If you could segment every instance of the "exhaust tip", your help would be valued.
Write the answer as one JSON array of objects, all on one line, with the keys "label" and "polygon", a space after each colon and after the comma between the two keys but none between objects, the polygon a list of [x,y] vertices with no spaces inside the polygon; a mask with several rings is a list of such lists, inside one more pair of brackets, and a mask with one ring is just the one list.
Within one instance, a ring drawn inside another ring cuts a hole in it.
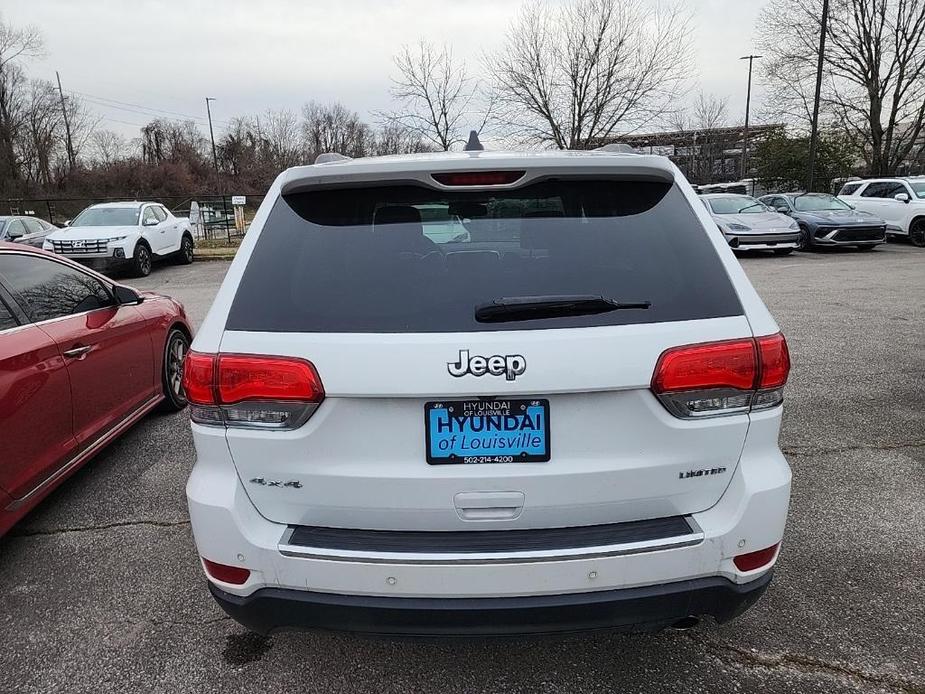
[{"label": "exhaust tip", "polygon": [[674,631],[687,631],[699,625],[700,619],[694,616],[687,616],[677,621],[669,628]]}]

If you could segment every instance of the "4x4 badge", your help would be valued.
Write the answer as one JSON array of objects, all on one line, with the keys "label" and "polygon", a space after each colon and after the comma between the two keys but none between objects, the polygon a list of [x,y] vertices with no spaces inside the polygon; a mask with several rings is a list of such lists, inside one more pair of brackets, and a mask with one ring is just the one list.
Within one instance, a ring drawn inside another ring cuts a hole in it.
[{"label": "4x4 badge", "polygon": [[260,477],[257,477],[250,479],[250,483],[268,487],[277,487],[302,488],[302,483],[296,480],[283,481],[281,480],[270,480]]},{"label": "4x4 badge", "polygon": [[469,350],[460,350],[458,361],[446,363],[449,374],[457,378],[469,374],[478,377],[488,374],[495,376],[505,375],[507,381],[514,381],[516,377],[524,373],[526,369],[526,358],[519,354],[509,355],[494,355],[489,357],[477,356],[470,356]]}]

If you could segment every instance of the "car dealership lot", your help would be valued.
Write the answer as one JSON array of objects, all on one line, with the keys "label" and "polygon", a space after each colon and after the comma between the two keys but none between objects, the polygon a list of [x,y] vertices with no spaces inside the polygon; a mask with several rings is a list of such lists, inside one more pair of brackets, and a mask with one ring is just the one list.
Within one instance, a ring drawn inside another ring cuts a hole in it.
[{"label": "car dealership lot", "polygon": [[[853,251],[743,258],[744,267],[788,336],[794,365],[788,390],[782,444],[794,470],[791,516],[775,580],[763,601],[743,617],[723,627],[649,636],[602,634],[567,639],[427,642],[372,640],[334,634],[282,634],[266,638],[247,634],[213,605],[194,554],[183,489],[193,455],[186,415],[150,416],[57,490],[0,543],[0,691],[286,691],[563,691],[774,691],[925,691],[925,586],[925,475],[925,251],[894,243],[867,254]],[[200,323],[228,264],[216,262],[158,269],[150,277],[128,283],[173,295],[184,302],[193,322]]]}]

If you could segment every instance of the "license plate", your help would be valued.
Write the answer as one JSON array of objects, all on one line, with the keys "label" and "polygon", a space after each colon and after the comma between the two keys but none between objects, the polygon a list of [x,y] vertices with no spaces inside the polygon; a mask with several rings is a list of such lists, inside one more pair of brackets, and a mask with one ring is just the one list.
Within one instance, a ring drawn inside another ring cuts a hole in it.
[{"label": "license plate", "polygon": [[549,401],[544,399],[504,399],[500,398],[429,402],[425,403],[426,455],[428,464],[460,464],[546,462],[550,460]]}]

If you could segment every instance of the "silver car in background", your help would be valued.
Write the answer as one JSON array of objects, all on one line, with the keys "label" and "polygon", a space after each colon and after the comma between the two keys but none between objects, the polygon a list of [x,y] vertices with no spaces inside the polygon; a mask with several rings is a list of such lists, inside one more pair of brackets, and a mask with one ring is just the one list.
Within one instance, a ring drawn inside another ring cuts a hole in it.
[{"label": "silver car in background", "polygon": [[775,211],[751,196],[736,194],[708,194],[700,197],[702,201],[732,248],[738,250],[772,250],[775,254],[784,255],[791,253],[799,247],[800,231],[797,222],[789,217]]}]

